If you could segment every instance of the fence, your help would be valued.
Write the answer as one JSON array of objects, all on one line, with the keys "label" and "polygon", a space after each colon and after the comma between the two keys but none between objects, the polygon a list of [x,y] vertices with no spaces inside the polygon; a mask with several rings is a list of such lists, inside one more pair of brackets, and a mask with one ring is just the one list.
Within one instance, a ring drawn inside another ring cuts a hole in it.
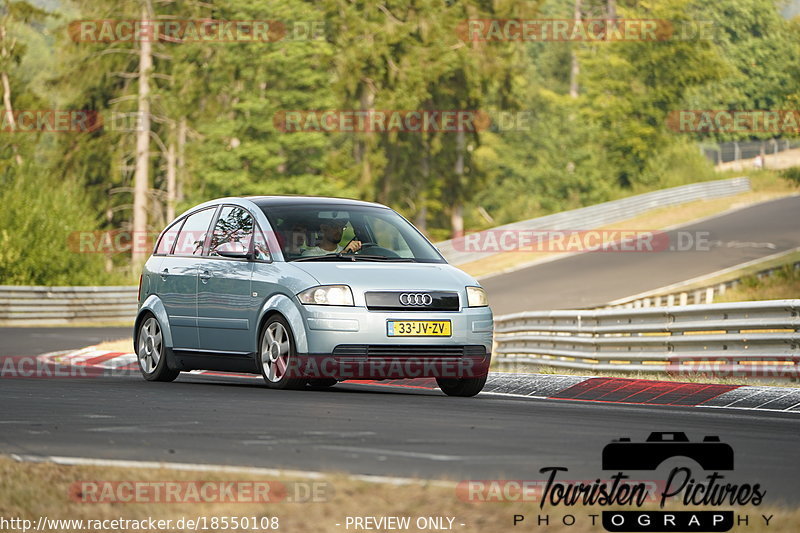
[{"label": "fence", "polygon": [[706,144],[702,146],[701,150],[707,159],[709,159],[714,165],[745,159],[751,159],[761,154],[769,155],[800,147],[800,141],[795,139],[769,139],[767,140],[741,141],[732,141],[711,145]]},{"label": "fence", "polygon": [[[734,195],[751,190],[748,178],[732,178],[730,179],[698,183],[656,191],[622,199],[564,212],[496,227],[490,231],[549,230],[587,230],[634,217],[653,209],[672,206],[698,200],[704,200]],[[459,265],[494,255],[503,252],[465,251],[464,238],[439,242],[435,245],[451,264]]]},{"label": "fence", "polygon": [[80,287],[10,286],[0,286],[0,325],[23,324],[27,325],[46,324],[58,324],[80,322],[132,322],[137,310],[137,286]]},{"label": "fence", "polygon": [[800,300],[773,300],[767,301],[620,310],[528,312],[502,316],[495,319],[495,357],[497,361],[597,371],[624,371],[712,374],[716,376],[749,376],[797,378],[800,372]]}]

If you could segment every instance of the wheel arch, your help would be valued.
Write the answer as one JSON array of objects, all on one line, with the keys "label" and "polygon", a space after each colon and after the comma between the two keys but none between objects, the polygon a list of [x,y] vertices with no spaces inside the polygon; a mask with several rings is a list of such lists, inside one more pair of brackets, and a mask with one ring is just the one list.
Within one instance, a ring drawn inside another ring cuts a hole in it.
[{"label": "wheel arch", "polygon": [[284,318],[291,328],[291,334],[294,340],[296,352],[301,354],[308,353],[308,345],[304,320],[299,310],[294,302],[287,296],[283,294],[276,294],[267,299],[260,309],[257,322],[255,346],[258,352],[261,333],[266,322],[270,317],[277,314]]},{"label": "wheel arch", "polygon": [[162,332],[164,347],[170,351],[173,347],[173,343],[168,318],[163,302],[155,295],[150,295],[142,304],[137,314],[134,325],[133,332],[133,337],[134,351],[138,353],[137,338],[137,334],[140,323],[147,314],[152,314],[158,321]]}]

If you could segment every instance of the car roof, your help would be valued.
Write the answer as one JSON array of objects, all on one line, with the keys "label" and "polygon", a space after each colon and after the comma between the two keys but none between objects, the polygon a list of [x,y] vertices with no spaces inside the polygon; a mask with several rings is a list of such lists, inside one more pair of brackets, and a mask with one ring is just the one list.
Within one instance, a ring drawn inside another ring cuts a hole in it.
[{"label": "car roof", "polygon": [[388,209],[388,207],[381,204],[346,198],[307,196],[250,196],[245,198],[251,201],[261,208],[265,207],[288,206],[315,205],[361,206],[378,207]]}]

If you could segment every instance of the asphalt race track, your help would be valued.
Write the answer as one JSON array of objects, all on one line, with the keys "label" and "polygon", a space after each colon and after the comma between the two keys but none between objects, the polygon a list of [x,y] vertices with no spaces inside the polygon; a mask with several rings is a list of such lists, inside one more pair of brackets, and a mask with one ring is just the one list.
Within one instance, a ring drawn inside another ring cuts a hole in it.
[{"label": "asphalt race track", "polygon": [[[446,397],[437,391],[341,384],[327,391],[272,391],[255,379],[184,374],[174,383],[149,383],[138,377],[60,378],[0,378],[0,453],[242,465],[442,479],[544,479],[538,469],[554,465],[570,469],[560,479],[594,479],[612,474],[601,470],[601,449],[614,438],[627,437],[641,442],[653,431],[686,433],[693,442],[714,434],[735,449],[735,471],[726,474],[725,482],[760,483],[767,492],[765,503],[800,502],[798,450],[800,443],[800,415],[786,413],[606,404],[566,400],[521,398],[484,395],[468,399]],[[800,197],[748,208],[682,229],[686,231],[710,231],[712,241],[745,243],[741,246],[717,246],[707,252],[632,254],[595,253],[572,257],[485,280],[497,314],[518,310],[586,306],[679,281],[800,244]],[[130,336],[130,328],[0,328],[0,356],[21,356],[82,347],[107,339]],[[639,479],[665,479],[669,463],[652,472],[637,472]],[[697,464],[692,467],[696,478],[704,475]],[[754,246],[764,242],[774,243],[772,248]]]},{"label": "asphalt race track", "polygon": [[[569,469],[562,479],[593,479],[603,475],[600,459],[603,446],[615,438],[627,436],[636,441],[644,440],[651,431],[685,431],[692,441],[714,434],[734,447],[736,468],[725,480],[763,484],[769,494],[768,501],[800,501],[796,486],[800,470],[797,460],[800,420],[798,414],[762,413],[599,404],[554,400],[517,399],[486,395],[470,399],[449,398],[436,391],[393,390],[341,384],[327,391],[271,391],[254,379],[183,375],[175,383],[150,383],[136,377],[65,379],[6,379],[1,383],[3,408],[0,436],[0,452],[6,453],[279,467],[409,477],[461,479],[542,479],[539,468],[558,465]],[[666,465],[655,472],[639,472],[641,479],[665,479]]]},{"label": "asphalt race track", "polygon": [[[596,307],[608,302],[696,277],[795,247],[800,246],[800,195],[763,203],[669,231],[670,243],[679,247],[690,242],[686,234],[695,235],[701,231],[700,237],[710,242],[700,250],[650,252],[595,252],[576,255],[480,280],[489,295],[490,302],[496,315],[523,311]],[[682,232],[684,236],[679,238],[676,232]]]},{"label": "asphalt race track", "polygon": [[77,349],[96,344],[104,341],[115,340],[132,336],[133,328],[129,327],[16,327],[0,328],[0,356],[22,355],[29,356],[55,351]]}]

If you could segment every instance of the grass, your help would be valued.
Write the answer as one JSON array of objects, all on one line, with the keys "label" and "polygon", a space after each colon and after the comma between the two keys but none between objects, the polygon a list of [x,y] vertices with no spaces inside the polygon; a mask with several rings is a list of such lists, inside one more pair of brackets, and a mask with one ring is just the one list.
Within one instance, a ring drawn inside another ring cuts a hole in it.
[{"label": "grass", "polygon": [[[375,483],[352,479],[342,474],[326,475],[319,479],[303,481],[326,485],[328,497],[325,501],[297,503],[81,503],[70,498],[73,482],[100,480],[152,482],[165,481],[297,481],[297,477],[223,473],[162,469],[130,469],[90,466],[65,466],[46,463],[21,463],[0,456],[0,518],[18,517],[36,522],[41,515],[54,519],[172,519],[206,517],[278,517],[280,531],[313,531],[323,533],[348,531],[344,520],[349,516],[410,516],[414,520],[418,517],[454,517],[454,531],[487,533],[508,531],[514,527],[512,521],[515,514],[525,515],[526,519],[520,526],[524,529],[535,527],[537,515],[550,514],[551,518],[547,531],[553,533],[595,533],[601,526],[592,526],[588,514],[599,514],[600,508],[583,506],[540,509],[537,501],[476,503],[464,501],[457,494],[454,483],[414,483],[406,485]],[[767,505],[760,507],[740,507],[733,509],[737,515],[749,515],[748,533],[794,533],[800,529],[800,510]],[[575,515],[576,525],[564,526],[560,518],[566,514]],[[768,527],[764,526],[762,515],[774,515]],[[674,502],[666,508],[687,510]],[[758,480],[768,489],[770,480]],[[171,531],[189,531],[172,526]],[[535,452],[531,452],[531,460],[536,461]],[[412,526],[408,531],[420,531]]]},{"label": "grass", "polygon": [[727,290],[724,294],[715,298],[715,302],[733,302],[763,300],[800,298],[800,269],[794,269],[790,263],[771,275],[760,279],[754,275],[745,276],[735,288]]},{"label": "grass", "polygon": [[[622,221],[599,228],[609,230],[662,230],[712,216],[720,215],[725,212],[800,192],[795,184],[774,171],[764,170],[750,173],[752,191],[729,197],[691,202],[686,204],[656,209],[634,218]],[[457,266],[473,276],[480,278],[522,267],[540,261],[557,259],[565,254],[555,252],[505,252]]]}]

